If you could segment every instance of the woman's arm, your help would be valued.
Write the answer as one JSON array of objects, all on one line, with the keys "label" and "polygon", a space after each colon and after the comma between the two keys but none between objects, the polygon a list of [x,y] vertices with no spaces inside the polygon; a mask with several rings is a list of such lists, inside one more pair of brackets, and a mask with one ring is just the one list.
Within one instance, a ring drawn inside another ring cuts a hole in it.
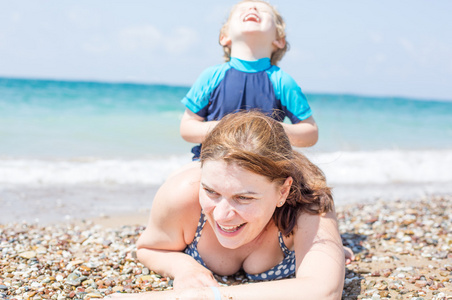
[{"label": "woman's arm", "polygon": [[312,299],[341,299],[345,273],[345,268],[344,251],[341,238],[338,229],[336,215],[334,211],[321,216],[302,213],[298,219],[296,231],[294,235],[294,245],[296,253],[297,269],[296,277],[307,285],[303,290],[311,295],[316,295]]},{"label": "woman's arm", "polygon": [[201,209],[199,205],[199,185],[200,171],[199,164],[192,164],[191,166],[172,176],[164,183],[157,193],[153,202],[149,222],[146,229],[141,235],[137,243],[137,255],[139,260],[150,269],[162,275],[174,278],[174,288],[181,288],[207,286],[218,286],[210,271],[201,265],[190,256],[182,252],[185,248],[194,238]]},{"label": "woman's arm", "polygon": [[180,133],[183,139],[188,142],[195,143],[202,143],[205,138],[210,131],[215,127],[218,121],[206,121],[201,117],[197,115],[188,109],[186,109],[182,118],[180,125]]},{"label": "woman's arm", "polygon": [[[337,225],[336,217],[334,212],[330,212],[324,216],[312,215],[304,213],[299,217],[296,230],[294,234],[294,246],[297,264],[296,278],[279,280],[219,288],[224,299],[232,299],[236,300],[245,299],[251,300],[256,299],[320,299],[324,300],[333,299],[341,299],[345,273],[345,268],[343,247]],[[206,294],[208,290],[203,288],[202,293]],[[215,299],[211,295],[206,299]]]},{"label": "woman's arm", "polygon": [[[294,235],[294,246],[296,254],[297,266],[296,278],[279,280],[232,286],[218,287],[222,299],[238,300],[293,299],[320,299],[324,300],[333,299],[341,299],[345,272],[343,248],[337,226],[335,214],[332,212],[322,216],[303,214],[299,217],[296,231]],[[146,293],[142,294],[114,296],[123,299],[177,299],[184,300],[193,299],[200,300],[204,299],[215,300],[213,289],[209,287],[199,287],[180,290]]]}]

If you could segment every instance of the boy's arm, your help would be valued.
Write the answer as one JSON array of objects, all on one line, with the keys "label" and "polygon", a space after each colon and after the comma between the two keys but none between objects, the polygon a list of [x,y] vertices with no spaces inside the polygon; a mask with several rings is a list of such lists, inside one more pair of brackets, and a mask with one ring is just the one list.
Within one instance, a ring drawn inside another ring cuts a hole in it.
[{"label": "boy's arm", "polygon": [[[206,121],[201,117],[197,115],[188,109],[186,109],[182,118],[180,125],[180,134],[185,141],[193,143],[202,143],[209,132],[217,125],[218,121]],[[290,124],[282,123],[283,126],[289,138],[292,145],[296,147],[309,147],[315,145],[318,139],[318,131],[317,124],[312,116],[295,124]]]},{"label": "boy's arm", "polygon": [[205,121],[205,119],[199,116],[188,109],[186,109],[182,118],[180,125],[180,133],[183,139],[188,142],[195,143],[202,143],[205,138],[210,131],[217,125],[218,121]]},{"label": "boy's arm", "polygon": [[299,122],[300,123],[292,124],[282,123],[286,133],[287,134],[292,145],[296,147],[308,147],[312,146],[316,144],[318,140],[318,128],[314,118],[311,116],[306,119]]}]

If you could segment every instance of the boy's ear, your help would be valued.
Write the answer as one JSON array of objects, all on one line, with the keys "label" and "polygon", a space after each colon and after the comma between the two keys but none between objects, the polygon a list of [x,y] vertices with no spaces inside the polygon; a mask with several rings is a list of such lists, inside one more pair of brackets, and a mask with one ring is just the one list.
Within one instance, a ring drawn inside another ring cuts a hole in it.
[{"label": "boy's ear", "polygon": [[220,37],[220,41],[219,39],[220,45],[225,46],[231,46],[231,39],[226,35],[222,34]]},{"label": "boy's ear", "polygon": [[286,43],[286,42],[285,38],[281,38],[273,41],[273,45],[280,49],[283,49],[285,47]]}]

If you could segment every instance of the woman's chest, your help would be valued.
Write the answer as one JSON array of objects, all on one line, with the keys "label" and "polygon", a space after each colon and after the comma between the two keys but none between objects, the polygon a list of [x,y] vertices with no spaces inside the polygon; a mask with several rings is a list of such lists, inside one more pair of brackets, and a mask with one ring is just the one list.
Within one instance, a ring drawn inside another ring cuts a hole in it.
[{"label": "woman's chest", "polygon": [[218,241],[211,228],[206,224],[198,244],[198,250],[199,254],[209,270],[218,275],[232,275],[242,269],[249,274],[258,274],[266,271],[277,265],[283,260],[285,255],[281,247],[279,240],[278,231],[276,227],[266,230],[259,239],[236,249],[232,249],[224,248]]}]

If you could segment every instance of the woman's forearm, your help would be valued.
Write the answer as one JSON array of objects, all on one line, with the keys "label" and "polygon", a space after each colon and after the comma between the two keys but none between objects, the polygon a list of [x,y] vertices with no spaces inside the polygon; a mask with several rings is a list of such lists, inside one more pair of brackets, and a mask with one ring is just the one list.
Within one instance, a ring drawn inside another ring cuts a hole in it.
[{"label": "woman's forearm", "polygon": [[180,289],[183,288],[187,288],[209,286],[218,286],[218,284],[214,278],[212,272],[201,265],[192,257],[180,251],[175,251],[157,250],[145,248],[138,248],[137,253],[138,259],[148,268],[161,275],[166,277],[170,277],[174,279],[174,288]]},{"label": "woman's forearm", "polygon": [[[286,299],[309,300],[315,299],[330,300],[336,300],[341,299],[342,289],[329,292],[321,288],[327,280],[320,283],[318,281],[309,279],[293,279],[288,279],[247,284],[232,286],[227,286],[217,287],[222,300],[271,300],[278,299],[282,300]],[[210,287],[191,288],[180,290],[171,290],[160,292],[152,292],[140,294],[119,295],[115,295],[116,298],[135,300],[177,299],[184,300],[216,300],[214,288]]]},{"label": "woman's forearm", "polygon": [[326,277],[321,281],[314,278],[296,278],[279,280],[232,286],[220,287],[219,289],[223,299],[245,300],[286,299],[297,299],[301,300],[306,299],[312,300],[313,299],[332,300],[341,299],[342,293],[342,288],[325,288],[327,284]]},{"label": "woman's forearm", "polygon": [[168,277],[174,278],[178,270],[177,266],[188,266],[192,265],[191,258],[186,255],[186,254],[179,251],[171,251],[157,250],[145,248],[139,248],[137,251],[137,257],[140,262],[148,268],[159,274],[163,276]]},{"label": "woman's forearm", "polygon": [[[182,299],[215,299],[211,286],[218,287],[223,299],[232,299],[236,300],[247,299],[317,299],[341,299],[344,273],[344,266],[342,261],[337,261],[336,255],[331,256],[323,251],[315,251],[305,258],[311,264],[321,261],[313,271],[308,275],[296,278],[262,282],[250,284],[245,284],[234,286],[219,286],[210,271],[202,266],[190,256],[182,252],[174,251],[154,250],[140,247],[137,252],[138,258],[145,266],[161,275],[174,278],[174,286],[175,290],[168,293],[168,297],[176,296]],[[327,281],[326,279],[325,272],[329,273]]]}]

